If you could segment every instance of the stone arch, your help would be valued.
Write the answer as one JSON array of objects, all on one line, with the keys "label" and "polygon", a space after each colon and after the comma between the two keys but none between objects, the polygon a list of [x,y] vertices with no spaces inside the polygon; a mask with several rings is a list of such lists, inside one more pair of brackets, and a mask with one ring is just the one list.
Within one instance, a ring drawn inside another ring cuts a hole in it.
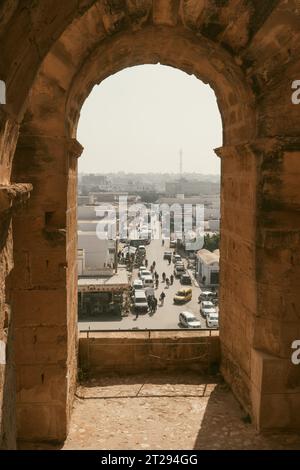
[{"label": "stone arch", "polygon": [[[19,291],[15,297],[15,309],[19,303],[32,302],[33,295],[40,311],[49,303],[48,288],[52,289],[53,299],[63,297],[61,316],[64,320],[66,356],[70,362],[69,370],[73,375],[69,384],[63,383],[65,398],[72,396],[72,389],[75,385],[76,357],[76,270],[76,177],[77,157],[82,151],[76,139],[76,130],[82,104],[96,83],[126,67],[146,63],[160,63],[178,68],[203,80],[214,88],[222,117],[225,142],[233,145],[238,142],[251,141],[256,136],[254,97],[241,72],[228,53],[207,39],[195,38],[193,34],[183,28],[148,25],[137,31],[126,30],[104,40],[91,49],[86,45],[86,55],[77,68],[67,66],[74,56],[74,33],[67,30],[45,58],[29,97],[27,109],[21,127],[18,145],[14,162],[14,176],[16,180],[30,180],[34,187],[26,219],[15,220],[15,232],[20,233],[20,221],[31,232],[28,250],[32,259],[29,269],[33,274],[36,269],[39,274],[26,280],[22,296]],[[19,243],[16,236],[15,243],[16,274],[19,266],[24,265],[24,236]],[[57,341],[57,327],[53,323],[53,318],[44,319],[53,335],[53,344]],[[21,430],[28,420],[26,408],[20,403]],[[43,421],[49,423],[49,406],[45,404]],[[20,322],[20,331],[26,331],[27,319]],[[45,224],[46,214],[51,214],[51,225]],[[56,259],[53,263],[49,273],[49,257]],[[36,228],[36,242],[32,232],[32,223]],[[40,274],[47,261],[48,268],[45,274]],[[67,417],[64,408],[55,411]],[[59,365],[54,374],[59,376],[61,369]],[[41,328],[41,342],[45,328]],[[34,396],[37,387],[32,387]],[[39,365],[37,376],[41,374]],[[65,239],[62,233],[66,229]],[[50,394],[49,401],[54,401]],[[35,247],[33,256],[33,242]]]},{"label": "stone arch", "polygon": [[[12,305],[14,314],[17,374],[17,409],[19,437],[26,439],[62,439],[66,435],[76,378],[75,278],[76,167],[81,148],[75,137],[80,108],[94,83],[124,67],[145,62],[159,62],[179,68],[210,83],[216,92],[223,120],[224,146],[217,151],[222,160],[222,205],[221,288],[222,322],[221,327],[222,369],[224,376],[259,428],[299,428],[300,391],[297,387],[298,374],[289,362],[291,340],[299,331],[299,297],[296,282],[299,278],[299,265],[293,254],[299,243],[299,195],[295,189],[299,183],[299,113],[290,103],[289,82],[299,70],[299,15],[295,14],[295,2],[269,1],[260,6],[255,2],[231,0],[217,7],[214,2],[174,1],[98,1],[55,2],[55,12],[46,7],[19,9],[17,1],[13,1],[0,29],[8,32],[3,50],[4,68],[0,63],[0,77],[7,82],[8,100],[5,109],[0,108],[1,152],[5,159],[5,184],[9,181],[13,161],[13,182],[31,182],[34,188],[28,209],[14,218],[14,255],[15,261]],[[11,216],[12,199],[21,198],[32,188],[17,185],[3,190],[5,207]],[[104,57],[108,63],[102,78],[94,65]],[[15,38],[20,38],[15,57],[9,53]],[[6,247],[11,245],[11,229],[6,239]],[[21,128],[17,148],[14,152],[20,122]]]}]

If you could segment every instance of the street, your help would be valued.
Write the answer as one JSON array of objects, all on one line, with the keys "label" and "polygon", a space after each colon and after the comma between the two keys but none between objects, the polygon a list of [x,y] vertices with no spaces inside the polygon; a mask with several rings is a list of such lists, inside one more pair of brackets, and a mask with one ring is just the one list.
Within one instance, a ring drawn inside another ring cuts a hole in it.
[{"label": "street", "polygon": [[[156,264],[155,268],[159,275],[159,288],[155,291],[155,295],[158,299],[163,290],[166,295],[163,307],[158,305],[157,311],[152,315],[145,312],[139,314],[136,319],[136,312],[132,311],[127,317],[103,316],[94,321],[85,322],[79,321],[79,330],[96,330],[141,329],[176,329],[180,328],[178,317],[181,311],[185,311],[192,312],[201,322],[201,328],[206,328],[206,324],[205,320],[200,313],[200,307],[198,303],[198,297],[201,291],[197,284],[192,277],[192,286],[182,286],[179,279],[174,278],[174,284],[168,288],[162,281],[162,274],[164,271],[168,278],[173,273],[174,265],[173,261],[169,266],[168,261],[163,259],[164,251],[173,251],[169,246],[169,241],[165,240],[165,244],[163,247],[161,240],[152,240],[150,244],[146,247],[146,258],[148,261],[148,269],[155,260]],[[182,305],[174,305],[173,298],[178,289],[192,287],[193,293],[192,300]],[[132,281],[138,277],[138,269],[134,269],[132,276]]]}]

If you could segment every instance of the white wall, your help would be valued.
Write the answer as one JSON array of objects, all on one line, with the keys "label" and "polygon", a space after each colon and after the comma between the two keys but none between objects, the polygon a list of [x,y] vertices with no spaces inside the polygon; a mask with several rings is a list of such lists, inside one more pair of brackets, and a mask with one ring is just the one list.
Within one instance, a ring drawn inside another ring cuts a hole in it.
[{"label": "white wall", "polygon": [[109,253],[109,248],[114,249],[115,245],[114,241],[108,240],[101,240],[96,236],[96,232],[82,232],[78,231],[78,248],[84,250],[85,263],[85,269],[83,274],[100,275],[106,270],[112,273],[114,262],[114,253]]},{"label": "white wall", "polygon": [[95,220],[97,219],[96,214],[96,206],[88,206],[82,205],[84,206],[78,206],[78,220]]},{"label": "white wall", "polygon": [[220,231],[220,220],[209,220],[209,227],[210,231],[214,232],[216,231]]},{"label": "white wall", "polygon": [[200,282],[205,275],[206,279],[204,285],[210,285],[211,273],[214,272],[219,272],[219,264],[218,262],[210,264],[207,264],[200,260],[198,260],[198,275],[200,280]]}]

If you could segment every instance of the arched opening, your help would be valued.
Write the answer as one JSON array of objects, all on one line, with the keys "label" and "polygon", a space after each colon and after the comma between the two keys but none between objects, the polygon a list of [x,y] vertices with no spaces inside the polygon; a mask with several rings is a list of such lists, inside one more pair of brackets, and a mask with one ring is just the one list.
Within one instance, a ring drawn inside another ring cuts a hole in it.
[{"label": "arched opening", "polygon": [[[148,329],[153,330],[159,329],[176,330],[188,326],[179,321],[180,311],[187,310],[203,330],[209,328],[211,315],[216,329],[218,312],[217,299],[219,272],[220,194],[220,160],[213,151],[222,146],[222,122],[213,90],[196,78],[177,69],[160,65],[145,65],[126,69],[106,79],[92,91],[82,108],[76,136],[85,149],[79,161],[78,230],[78,306],[80,331]],[[206,318],[204,310],[200,316],[199,306],[200,285],[208,298],[209,288],[213,291],[205,306],[210,309],[210,316]],[[199,242],[189,243],[187,238],[192,236],[191,229],[199,231]],[[181,300],[179,295],[183,289],[192,289],[191,298]],[[209,253],[216,258],[214,263],[204,263],[201,257]],[[143,206],[143,223],[134,210],[135,204]],[[109,231],[108,238],[99,234],[100,226]],[[168,210],[174,205],[179,208],[181,215]],[[165,297],[163,306],[159,300],[162,293]],[[128,210],[123,221],[124,203]],[[163,272],[166,277],[166,283],[161,279]],[[168,225],[162,220],[162,211],[164,220],[168,217]],[[177,250],[177,269],[174,255]],[[163,259],[173,253],[169,261]],[[142,284],[141,292],[135,293]],[[145,274],[140,272],[144,266]],[[142,280],[148,274],[146,281]]]},{"label": "arched opening", "polygon": [[[216,48],[207,40],[195,39],[190,32],[162,27],[147,26],[142,31],[126,32],[112,37],[86,52],[85,59],[74,68],[74,42],[68,38],[68,32],[62,37],[45,58],[29,98],[27,110],[21,128],[14,164],[14,181],[30,181],[34,187],[27,212],[15,218],[15,255],[14,308],[23,312],[16,320],[18,378],[20,390],[29,389],[29,395],[18,395],[18,419],[21,439],[64,438],[69,420],[77,373],[77,238],[76,233],[77,193],[77,159],[83,149],[76,139],[76,132],[82,106],[95,84],[125,68],[136,65],[158,63],[180,69],[210,84],[215,91],[223,123],[223,143],[239,155],[243,148],[237,149],[237,145],[252,139],[256,131],[253,96],[239,69],[226,52]],[[248,241],[237,227],[232,228],[228,218],[245,210],[237,204],[231,189],[233,167],[241,164],[236,156],[233,161],[228,157],[222,177],[226,187],[221,199],[226,202],[222,216],[225,221],[222,230],[227,245],[233,238],[236,246],[253,246],[255,237],[254,208],[250,208],[244,219],[243,230],[251,230]],[[241,370],[246,372],[241,380],[236,380],[238,374],[230,375],[231,365],[245,348],[248,354],[252,344],[249,336],[238,343],[233,353],[232,336],[223,336],[223,356],[227,361],[228,380],[238,383],[237,393],[247,409],[251,408],[249,394],[249,360],[246,354]],[[227,249],[222,251],[227,255],[221,261],[226,268],[226,276],[221,282],[222,288],[220,298],[226,311],[225,294],[228,290],[228,280],[238,278],[246,283],[253,274],[253,260],[249,256],[249,271],[242,276],[238,273],[238,258],[233,264]],[[250,173],[244,165],[238,167],[240,187],[250,178]],[[32,408],[36,407],[42,418],[31,426],[28,413],[32,415]],[[31,345],[25,358],[21,352],[29,341]],[[221,326],[221,337],[230,319],[225,316],[226,321]],[[36,397],[41,391],[45,391],[43,399],[37,403]],[[231,296],[240,287],[231,285]],[[251,168],[251,178],[255,178],[255,167]],[[248,190],[252,193],[252,186],[248,183]],[[229,201],[231,197],[234,202],[233,207]],[[55,397],[50,391],[55,389]],[[46,342],[48,351],[43,347]]]},{"label": "arched opening", "polygon": [[[207,31],[199,35],[194,11],[168,9],[154,14],[148,22],[150,8],[145,7],[138,21],[126,13],[126,22],[119,21],[122,13],[105,11],[93,6],[88,12],[83,11],[63,32],[63,26],[49,45],[34,82],[26,81],[21,93],[15,93],[16,83],[14,76],[8,86],[8,107],[20,116],[26,107],[13,164],[13,181],[32,183],[34,188],[27,210],[14,218],[14,257],[15,263],[12,302],[15,318],[16,365],[18,383],[17,404],[19,438],[35,440],[65,439],[76,382],[76,301],[77,297],[76,216],[77,159],[82,149],[75,136],[82,106],[95,84],[127,67],[138,65],[159,63],[172,66],[195,76],[211,86],[215,90],[223,124],[223,147],[218,150],[222,167],[222,218],[221,277],[221,301],[223,316],[220,332],[223,375],[259,427],[269,428],[293,423],[298,401],[279,417],[272,412],[273,403],[283,405],[286,400],[286,381],[283,373],[270,403],[264,379],[274,368],[274,361],[283,372],[288,361],[288,342],[293,328],[287,330],[281,321],[279,329],[270,312],[273,308],[273,298],[267,294],[272,280],[276,280],[276,312],[280,311],[283,297],[292,316],[295,290],[293,282],[286,299],[279,273],[269,278],[270,252],[279,254],[278,239],[287,235],[273,220],[285,221],[286,212],[294,213],[285,191],[288,179],[284,161],[293,159],[296,144],[290,140],[272,137],[286,133],[287,127],[280,116],[270,112],[270,103],[275,97],[288,108],[291,99],[283,90],[289,80],[291,69],[287,70],[281,81],[279,68],[273,85],[262,100],[263,90],[268,90],[267,74],[261,72],[262,64],[254,65],[252,53],[243,61],[238,51],[241,39],[235,36],[235,46],[226,48]],[[272,192],[266,190],[266,179],[274,191],[279,174],[283,176],[281,198],[284,206],[273,205]],[[249,37],[245,34],[242,50],[252,40],[255,30]],[[264,217],[269,203],[275,212],[269,218]],[[284,254],[276,258],[280,268],[284,266]],[[294,107],[291,112],[294,125],[298,118]],[[17,135],[18,123],[12,123],[13,132]],[[269,46],[264,43],[265,53],[264,57],[268,57]],[[233,33],[226,29],[225,42]],[[294,225],[289,218],[289,237]],[[295,318],[291,317],[292,326],[298,326]],[[280,238],[272,230],[272,224],[279,232]]]}]

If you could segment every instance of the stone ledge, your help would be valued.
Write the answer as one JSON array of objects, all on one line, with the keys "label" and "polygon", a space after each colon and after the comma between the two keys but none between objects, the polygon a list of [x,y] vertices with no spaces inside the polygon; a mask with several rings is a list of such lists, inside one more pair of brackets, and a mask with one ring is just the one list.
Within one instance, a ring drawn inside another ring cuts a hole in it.
[{"label": "stone ledge", "polygon": [[4,185],[0,185],[0,212],[10,209],[17,206],[21,206],[30,198],[30,193],[34,187],[30,184],[24,183],[16,183],[18,184]]}]

